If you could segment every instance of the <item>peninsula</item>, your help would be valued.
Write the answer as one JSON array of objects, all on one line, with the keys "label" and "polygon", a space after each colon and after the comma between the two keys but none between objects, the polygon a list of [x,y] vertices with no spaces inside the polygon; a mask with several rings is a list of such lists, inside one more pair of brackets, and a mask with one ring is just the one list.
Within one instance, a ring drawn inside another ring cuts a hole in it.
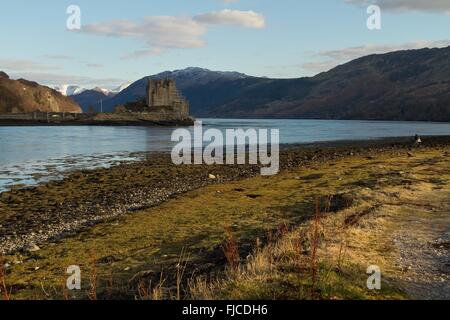
[{"label": "peninsula", "polygon": [[[168,126],[189,125],[194,124],[194,119],[189,116],[189,104],[178,91],[174,80],[167,79],[163,80],[148,80],[145,99],[123,105],[117,105],[114,112],[108,113],[81,113],[81,109],[72,99],[64,97],[53,89],[33,83],[31,88],[24,87],[30,83],[23,80],[11,80],[5,76],[0,84],[0,89],[7,86],[16,90],[8,90],[9,96],[3,100],[0,95],[0,106],[5,104],[5,108],[0,108],[0,126],[34,125],[53,126],[62,125],[66,126],[75,125],[128,125],[137,126],[164,125]],[[19,86],[23,86],[22,90],[26,93],[32,90],[42,92],[40,101],[34,101],[37,94],[30,94],[28,99],[22,104],[29,108],[8,108],[8,101],[24,100],[24,95],[20,90]]]}]

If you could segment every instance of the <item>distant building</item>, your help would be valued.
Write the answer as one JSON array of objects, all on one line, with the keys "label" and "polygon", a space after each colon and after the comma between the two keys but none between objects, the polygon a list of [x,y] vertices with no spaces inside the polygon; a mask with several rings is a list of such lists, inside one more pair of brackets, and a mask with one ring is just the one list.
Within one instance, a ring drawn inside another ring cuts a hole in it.
[{"label": "distant building", "polygon": [[147,85],[146,92],[146,105],[149,112],[156,112],[176,114],[183,116],[189,116],[189,104],[181,95],[177,89],[176,85],[174,80],[149,80]]}]

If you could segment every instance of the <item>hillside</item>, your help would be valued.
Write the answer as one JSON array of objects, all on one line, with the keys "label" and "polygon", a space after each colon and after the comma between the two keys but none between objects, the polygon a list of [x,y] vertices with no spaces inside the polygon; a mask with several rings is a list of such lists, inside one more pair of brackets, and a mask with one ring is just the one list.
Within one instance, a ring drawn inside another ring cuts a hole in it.
[{"label": "hillside", "polygon": [[287,80],[276,80],[246,89],[241,95],[208,112],[206,116],[217,114],[227,117],[260,117],[293,118],[350,119],[407,120],[450,121],[450,47],[443,49],[427,49],[402,51],[379,55],[372,55],[358,59],[311,78]]},{"label": "hillside", "polygon": [[112,111],[115,105],[137,100],[143,97],[147,79],[173,78],[183,94],[191,103],[191,113],[197,117],[262,118],[307,118],[342,119],[408,120],[450,121],[450,47],[441,49],[424,49],[393,52],[388,54],[372,55],[360,58],[313,77],[293,79],[273,79],[253,77],[234,72],[220,72],[197,68],[191,68],[158,74],[140,79],[114,97],[104,101],[104,111]]},{"label": "hillside", "polygon": [[18,113],[38,111],[45,112],[63,112],[80,113],[81,109],[79,105],[70,98],[64,96],[57,91],[30,81],[21,79],[19,80],[12,80],[5,72],[0,72],[0,113]]}]

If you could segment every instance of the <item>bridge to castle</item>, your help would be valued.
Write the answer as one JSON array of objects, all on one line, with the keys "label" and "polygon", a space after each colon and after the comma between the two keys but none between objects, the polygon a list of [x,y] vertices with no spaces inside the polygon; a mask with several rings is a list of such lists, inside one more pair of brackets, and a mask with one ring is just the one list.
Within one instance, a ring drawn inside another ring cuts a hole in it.
[{"label": "bridge to castle", "polygon": [[32,121],[54,123],[58,123],[67,121],[71,121],[88,119],[91,115],[81,113],[68,113],[62,112],[64,113],[52,112],[33,112],[29,113],[18,113],[4,114],[0,114],[0,120],[9,121]]}]

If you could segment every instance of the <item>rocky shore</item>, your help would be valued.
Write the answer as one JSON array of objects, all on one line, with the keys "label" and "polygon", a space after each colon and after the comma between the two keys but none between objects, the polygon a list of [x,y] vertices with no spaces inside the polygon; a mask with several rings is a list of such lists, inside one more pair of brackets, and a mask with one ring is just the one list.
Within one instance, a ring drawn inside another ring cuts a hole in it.
[{"label": "rocky shore", "polygon": [[189,126],[194,124],[194,118],[177,114],[155,113],[127,112],[129,113],[122,113],[76,114],[54,113],[49,114],[45,113],[2,114],[0,114],[0,126]]},{"label": "rocky shore", "polygon": [[[242,179],[258,175],[260,171],[258,166],[172,166],[169,154],[153,153],[147,155],[146,160],[139,163],[124,164],[108,169],[75,172],[68,174],[64,180],[52,182],[34,187],[16,189],[0,194],[0,253],[9,254],[19,251],[34,251],[46,243],[67,237],[95,224],[143,209],[156,206],[170,199],[204,186]],[[374,159],[381,153],[389,152],[409,158],[413,153],[410,139],[400,138],[372,141],[313,144],[298,146],[285,146],[281,153],[281,168],[285,170],[350,156],[363,156]],[[425,139],[422,148],[432,148],[450,145],[450,137],[430,137]]]}]

